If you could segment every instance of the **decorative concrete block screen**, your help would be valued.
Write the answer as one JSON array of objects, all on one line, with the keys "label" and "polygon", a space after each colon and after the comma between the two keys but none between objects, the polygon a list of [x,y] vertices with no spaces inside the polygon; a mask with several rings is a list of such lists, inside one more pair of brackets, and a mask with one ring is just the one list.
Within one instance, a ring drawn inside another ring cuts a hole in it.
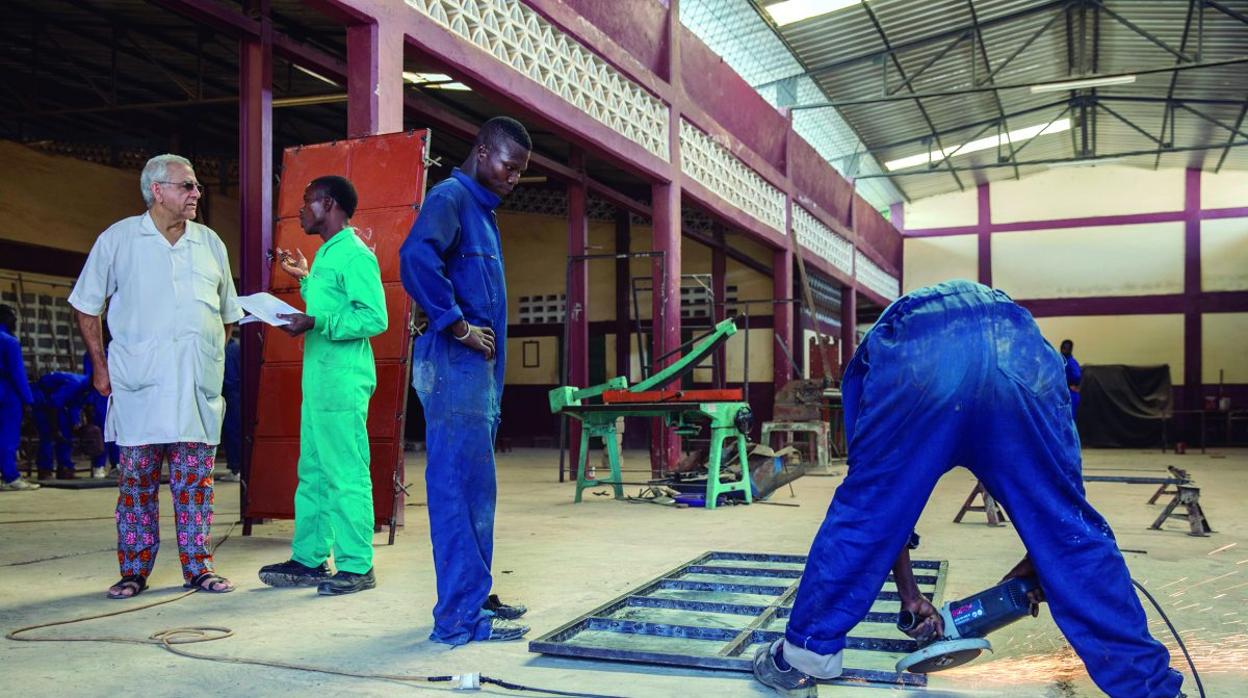
[{"label": "decorative concrete block screen", "polygon": [[798,243],[823,259],[852,278],[853,272],[854,249],[851,242],[835,233],[801,206],[794,206],[792,224]]},{"label": "decorative concrete block screen", "polygon": [[533,80],[588,115],[664,160],[669,161],[669,110],[663,102],[524,4],[513,0],[405,0],[408,5],[480,48],[504,64]]},{"label": "decorative concrete block screen", "polygon": [[770,184],[712,137],[683,118],[680,125],[681,168],[683,172],[734,206],[775,230],[784,233],[786,196],[783,192]]},{"label": "decorative concrete block screen", "polygon": [[861,281],[864,286],[891,301],[900,296],[900,285],[898,279],[887,273],[858,250],[854,252],[856,256],[855,262],[857,279]]}]

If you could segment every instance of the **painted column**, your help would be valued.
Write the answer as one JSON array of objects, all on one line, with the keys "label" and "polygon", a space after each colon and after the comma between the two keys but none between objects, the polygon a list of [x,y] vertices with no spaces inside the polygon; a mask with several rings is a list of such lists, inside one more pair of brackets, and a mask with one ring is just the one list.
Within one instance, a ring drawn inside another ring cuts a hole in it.
[{"label": "painted column", "polygon": [[[568,363],[567,372],[569,386],[586,387],[589,381],[588,362],[588,260],[573,261],[569,258],[568,285],[565,309],[568,326],[567,334],[569,344],[566,354]],[[587,254],[588,243],[587,194],[583,177],[584,157],[580,151],[573,151],[570,165],[582,175],[582,179],[570,182],[567,187],[568,213],[568,258]],[[569,419],[569,450],[573,469],[579,461],[580,453],[581,424],[579,420]]]},{"label": "painted column", "polygon": [[[655,360],[681,344],[680,285],[681,266],[680,189],[678,185],[666,183],[652,185],[652,217],[654,250],[665,253],[661,265],[656,259],[653,274],[652,314],[652,372],[674,362],[670,358],[661,362]],[[679,439],[670,428],[664,427],[661,419],[656,418],[651,421],[651,470],[656,476],[679,459]]]},{"label": "painted column", "polygon": [[402,32],[374,21],[347,27],[347,73],[348,107],[347,134],[351,138],[403,131],[403,54],[404,38]]},{"label": "painted column", "polygon": [[[266,254],[272,246],[273,223],[272,114],[272,27],[269,11],[269,0],[246,0],[243,12],[260,19],[260,33],[256,36],[245,36],[240,39],[239,110],[239,169],[242,294],[249,294],[269,289],[269,270]],[[256,419],[256,404],[260,370],[261,346],[260,324],[239,327],[242,377],[243,478],[249,480],[252,441]],[[246,511],[246,487],[240,489],[242,511]],[[250,519],[244,519],[244,535],[250,535]]]},{"label": "painted column", "polygon": [[[663,263],[655,266],[653,272],[652,317],[652,370],[657,370],[673,361],[658,362],[654,360],[680,345],[681,331],[680,300],[681,256],[681,204],[680,103],[669,105],[669,167],[670,181],[652,184],[652,223],[653,249],[664,253]],[[666,78],[672,89],[671,95],[684,95],[681,77],[679,0],[669,0],[666,21]],[[680,442],[673,430],[664,426],[662,419],[651,419],[651,472],[656,476],[679,461]]]},{"label": "painted column", "polygon": [[[617,257],[615,264],[615,375],[629,377],[632,383],[631,368],[631,356],[632,346],[630,342],[631,334],[634,328],[631,320],[630,307],[631,259],[626,257]],[[627,210],[617,208],[615,218],[615,251],[617,255],[628,255],[631,247],[631,217]]]},{"label": "painted column", "polygon": [[1203,407],[1203,369],[1202,320],[1200,299],[1201,293],[1201,256],[1200,252],[1201,169],[1187,169],[1185,173],[1184,216],[1184,387],[1185,402],[1188,409],[1198,409]]},{"label": "painted column", "polygon": [[[778,301],[791,298],[794,285],[793,274],[794,256],[791,248],[773,249],[773,299]],[[773,303],[773,318],[774,334],[791,354],[795,356],[793,318],[793,304],[787,303]],[[778,346],[773,346],[773,382],[777,392],[794,377],[793,369],[785,351]],[[780,344],[773,339],[773,345]]]},{"label": "painted column", "polygon": [[[711,262],[712,270],[711,289],[713,298],[712,321],[716,325],[727,317],[727,309],[725,305],[727,293],[726,274],[726,262],[727,258],[725,236],[721,225],[716,223],[713,230],[714,243]],[[722,389],[726,384],[726,348],[722,346],[715,351],[712,380],[713,388]]]},{"label": "painted column", "polygon": [[989,183],[984,183],[977,186],[977,204],[978,208],[977,227],[978,249],[978,282],[987,286],[992,286],[991,220]]},{"label": "painted column", "polygon": [[840,338],[841,352],[841,367],[847,366],[856,348],[856,320],[857,306],[856,289],[852,284],[848,286],[842,286],[841,313],[841,334]]}]

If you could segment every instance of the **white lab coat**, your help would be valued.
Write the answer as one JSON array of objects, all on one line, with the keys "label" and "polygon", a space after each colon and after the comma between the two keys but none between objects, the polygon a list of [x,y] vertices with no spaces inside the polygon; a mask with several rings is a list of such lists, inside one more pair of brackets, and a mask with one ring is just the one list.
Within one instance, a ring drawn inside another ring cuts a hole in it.
[{"label": "white lab coat", "polygon": [[121,220],[100,234],[68,300],[73,307],[86,314],[99,315],[108,304],[107,320],[112,337],[108,355],[108,367],[113,393],[105,424],[105,439],[124,446],[186,442],[218,444],[225,408],[221,394],[224,366],[224,325],[236,322],[244,315],[237,301],[225,246],[212,229],[189,220],[184,235],[173,246],[162,236],[148,213]]}]

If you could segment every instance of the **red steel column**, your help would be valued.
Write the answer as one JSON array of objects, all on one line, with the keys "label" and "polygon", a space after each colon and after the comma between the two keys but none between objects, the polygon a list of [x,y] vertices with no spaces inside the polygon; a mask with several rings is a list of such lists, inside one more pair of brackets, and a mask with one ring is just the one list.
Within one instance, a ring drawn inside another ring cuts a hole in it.
[{"label": "red steel column", "polygon": [[[239,155],[242,293],[247,294],[268,290],[270,269],[266,261],[267,252],[272,246],[273,227],[272,110],[272,26],[269,13],[269,0],[246,0],[243,12],[260,20],[261,31],[258,36],[240,38],[239,113]],[[251,446],[256,418],[256,402],[259,380],[261,350],[259,324],[240,328],[243,405],[243,478],[249,479]],[[240,492],[240,506],[245,516],[247,509],[245,486]],[[244,534],[250,534],[250,521],[244,518]]]},{"label": "red steel column", "polygon": [[[566,303],[566,321],[568,325],[568,384],[577,387],[586,387],[589,381],[588,358],[588,282],[589,262],[584,260],[570,262]],[[587,255],[588,251],[588,225],[585,181],[583,177],[584,157],[580,151],[573,151],[570,165],[583,176],[580,180],[569,182],[567,186],[568,214],[568,257]],[[580,453],[581,424],[579,420],[569,419],[569,450],[573,470],[579,461]]]},{"label": "red steel column", "polygon": [[856,348],[856,320],[857,306],[856,289],[854,285],[842,286],[841,313],[841,335],[840,339],[842,367],[847,366]]},{"label": "red steel column", "polygon": [[[652,316],[653,336],[652,360],[680,346],[681,331],[680,300],[681,257],[681,189],[680,130],[681,112],[679,103],[672,103],[669,109],[669,160],[671,181],[652,184],[652,210],[653,250],[664,252],[663,264],[655,266],[653,273]],[[677,102],[683,94],[681,78],[679,0],[668,0],[666,76]],[[680,456],[680,441],[672,429],[664,427],[661,419],[653,419],[651,426],[651,472],[657,476],[665,469],[675,465]],[[670,359],[663,362],[653,361],[652,371],[671,363]]]},{"label": "red steel column", "polygon": [[[720,224],[715,224],[714,235],[714,245],[712,249],[712,277],[711,286],[713,299],[712,316],[712,322],[717,324],[727,317],[727,309],[725,304],[727,292],[726,275],[726,246],[724,230]],[[727,378],[726,369],[726,348],[722,346],[715,353],[713,369],[713,388],[720,389],[725,387]]]},{"label": "red steel column", "polygon": [[347,130],[351,138],[379,134],[403,131],[403,61],[404,39],[402,32],[374,22],[347,26],[348,113]]},{"label": "red steel column", "polygon": [[[793,272],[794,258],[792,248],[785,248],[773,250],[773,300],[791,299],[793,291]],[[775,336],[779,338],[791,354],[795,352],[794,342],[793,307],[792,303],[774,303],[773,308],[773,323]],[[793,371],[789,358],[773,339],[773,382],[777,393],[792,379]]]}]

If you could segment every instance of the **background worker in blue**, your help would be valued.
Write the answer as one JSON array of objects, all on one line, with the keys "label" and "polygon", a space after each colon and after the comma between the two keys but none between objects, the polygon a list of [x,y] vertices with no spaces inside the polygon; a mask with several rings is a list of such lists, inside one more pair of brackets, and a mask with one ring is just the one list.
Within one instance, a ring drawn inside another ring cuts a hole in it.
[{"label": "background worker in blue", "polygon": [[[811,677],[837,677],[848,631],[863,619],[905,544],[938,479],[956,464],[969,468],[1008,511],[1027,551],[1027,557],[1006,576],[1037,576],[1054,619],[1098,686],[1112,698],[1176,698],[1183,678],[1169,667],[1168,650],[1149,635],[1147,620],[1109,526],[1086,499],[1082,482],[1079,440],[1069,415],[1069,398],[1060,356],[1045,342],[1029,313],[1000,292],[964,280],[919,289],[891,304],[865,338],[847,368],[843,384],[849,468],[811,548],[784,638],[761,650],[755,658],[755,676],[774,688],[793,690],[811,684]],[[939,624],[935,609],[920,596],[913,584],[898,583],[906,608]]]},{"label": "background worker in blue", "polygon": [[28,482],[20,476],[17,463],[17,452],[20,440],[21,425],[24,407],[34,401],[25,368],[20,342],[16,337],[17,317],[12,308],[6,305],[0,305],[0,481],[0,491],[18,491],[39,489],[39,485]]},{"label": "background worker in blue", "polygon": [[1072,418],[1077,418],[1078,409],[1080,401],[1082,371],[1080,365],[1073,356],[1073,341],[1065,338],[1060,345],[1060,352],[1064,362],[1065,374],[1070,396]]},{"label": "background worker in blue", "polygon": [[496,117],[483,124],[463,165],[428,192],[416,221],[400,252],[402,284],[430,318],[428,330],[414,342],[413,385],[425,409],[427,458],[426,479],[430,530],[437,581],[437,596],[431,640],[458,646],[474,640],[512,640],[521,638],[529,627],[511,621],[525,613],[525,607],[503,604],[490,592],[496,486],[493,448],[499,420],[504,375],[507,322],[506,297],[501,241],[494,212],[502,197],[512,191],[528,164],[532,142],[521,123],[506,117]]},{"label": "background worker in blue", "polygon": [[[104,432],[108,407],[108,397],[101,394],[93,386],[94,369],[89,350],[83,353],[83,371],[88,387],[86,402],[90,413],[90,423],[96,426],[100,431],[101,437]],[[93,457],[92,464],[92,478],[105,478],[108,467],[115,471],[119,464],[119,448],[115,442],[106,442],[105,447],[100,453]],[[103,329],[104,345],[106,358],[108,350],[107,346],[111,339],[105,322]]]},{"label": "background worker in blue", "polygon": [[83,374],[58,371],[42,375],[33,387],[34,400],[32,410],[39,437],[39,444],[36,463],[38,467],[40,480],[53,479],[55,455],[55,479],[73,479],[76,475],[72,454],[75,431],[80,421],[82,408],[86,401],[89,385]]},{"label": "background worker in blue", "polygon": [[241,369],[241,347],[238,338],[232,334],[226,345],[222,394],[226,407],[222,430],[222,444],[226,453],[228,464],[228,473],[216,478],[217,481],[234,482],[240,481],[242,454]]}]

